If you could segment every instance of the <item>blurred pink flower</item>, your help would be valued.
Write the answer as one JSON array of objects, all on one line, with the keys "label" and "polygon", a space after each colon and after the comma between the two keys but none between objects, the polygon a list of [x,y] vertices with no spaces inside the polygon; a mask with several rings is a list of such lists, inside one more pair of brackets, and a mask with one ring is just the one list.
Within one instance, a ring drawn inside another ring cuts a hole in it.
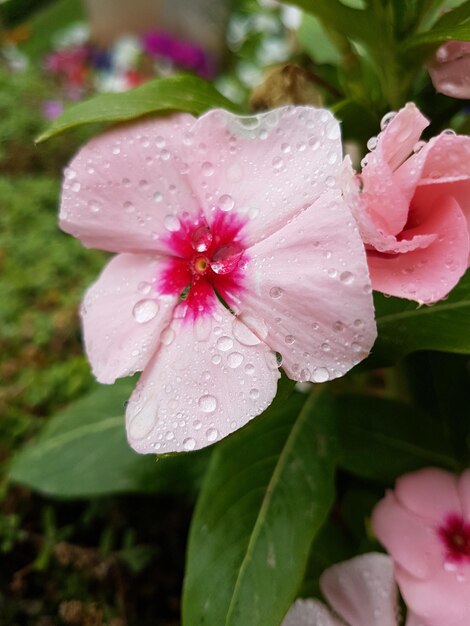
[{"label": "blurred pink flower", "polygon": [[[430,124],[413,103],[409,103],[395,115],[387,115],[382,121],[382,132],[368,143],[370,151],[365,157],[361,175],[354,181],[347,161],[345,162],[344,191],[357,220],[366,248],[373,288],[384,293],[429,304],[444,298],[457,283],[467,268],[469,255],[470,198],[470,137],[455,135],[454,131],[445,131],[428,142],[418,141],[422,132]],[[356,186],[360,180],[362,191]]]},{"label": "blurred pink flower", "polygon": [[470,469],[465,471],[460,477],[439,469],[429,468],[405,475],[398,480],[394,491],[390,491],[374,510],[372,518],[373,529],[392,557],[395,562],[395,575],[401,592],[414,617],[414,623],[426,626],[468,626],[470,618]]},{"label": "blurred pink flower", "polygon": [[434,86],[437,91],[450,97],[462,99],[470,99],[470,42],[462,41],[450,41],[440,46],[432,59],[428,64],[428,69]]},{"label": "blurred pink flower", "polygon": [[97,379],[104,382],[145,370],[126,410],[129,443],[140,452],[167,452],[200,448],[235,431],[267,407],[275,395],[279,375],[277,358],[282,355],[284,371],[294,380],[322,382],[342,375],[367,355],[376,336],[370,284],[363,246],[355,222],[334,180],[341,162],[340,126],[328,111],[304,107],[288,107],[248,119],[215,109],[197,120],[184,114],[122,126],[95,138],[79,152],[65,172],[60,220],[62,229],[80,238],[85,245],[117,253],[85,296],[82,313],[86,349]]},{"label": "blurred pink flower", "polygon": [[384,554],[369,553],[332,566],[325,570],[320,579],[321,590],[335,613],[331,611],[319,600],[299,600],[292,606],[281,626],[398,626],[397,589],[394,578],[392,559]]}]

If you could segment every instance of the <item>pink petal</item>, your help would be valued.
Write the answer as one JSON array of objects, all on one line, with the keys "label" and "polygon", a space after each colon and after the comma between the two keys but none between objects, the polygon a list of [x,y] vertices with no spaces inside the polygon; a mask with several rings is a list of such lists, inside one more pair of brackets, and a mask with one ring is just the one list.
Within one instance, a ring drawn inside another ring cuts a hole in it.
[{"label": "pink petal", "polygon": [[318,600],[297,600],[292,606],[284,619],[281,626],[343,626],[342,622],[334,618],[330,611]]},{"label": "pink petal", "polygon": [[444,44],[438,49],[433,60],[428,64],[428,69],[434,86],[437,91],[453,98],[466,99],[470,98],[470,42],[452,41]]},{"label": "pink petal", "polygon": [[376,330],[367,269],[363,246],[354,221],[344,202],[337,193],[331,192],[323,196],[281,230],[248,250],[250,259],[246,265],[245,276],[246,289],[240,296],[241,300],[237,309],[253,331],[274,350],[282,355],[284,368],[288,376],[296,380],[322,382],[342,375],[367,355],[376,337]]},{"label": "pink petal", "polygon": [[388,492],[385,497],[376,505],[372,515],[372,527],[379,540],[385,547],[395,562],[408,571],[414,576],[429,580],[442,565],[441,548],[433,519],[426,519],[418,516],[405,509],[397,499],[393,492]]},{"label": "pink petal", "polygon": [[470,613],[470,574],[467,567],[465,571],[459,567],[454,571],[447,571],[444,566],[440,566],[431,580],[420,580],[414,577],[408,572],[399,567],[396,570],[396,579],[407,606],[424,622],[423,626],[468,626]]},{"label": "pink petal", "polygon": [[216,300],[214,316],[195,320],[175,319],[162,336],[162,346],[144,372],[129,402],[126,415],[128,438],[132,448],[141,453],[165,453],[203,448],[239,429],[268,406],[275,396],[279,374],[275,357],[266,345],[262,343],[226,309]]},{"label": "pink petal", "polygon": [[368,260],[373,288],[384,293],[430,304],[445,297],[466,271],[469,252],[469,237],[464,216],[457,202],[451,197],[442,198],[430,206],[424,206],[421,196],[417,196],[416,207],[413,212],[420,225],[403,232],[409,240],[416,236],[434,234],[439,236],[427,247],[394,256],[382,254],[368,253]]},{"label": "pink petal", "polygon": [[[466,136],[451,134],[444,132],[431,140],[424,149],[423,155],[425,158],[424,166],[420,178],[420,183],[435,184],[448,183],[464,179],[470,179],[470,137]],[[421,156],[420,152],[415,156]]]},{"label": "pink petal", "polygon": [[366,211],[375,224],[376,228],[382,231],[386,235],[397,235],[403,228],[407,221],[410,201],[414,190],[401,185],[395,180],[394,171],[409,157],[423,130],[428,124],[426,118],[422,115],[414,104],[410,103],[401,109],[378,136],[376,148],[367,155],[361,176],[363,183],[363,193],[361,199]]},{"label": "pink petal", "polygon": [[405,626],[429,626],[429,624],[425,623],[422,619],[413,613],[412,611],[408,610],[407,613],[407,617]]},{"label": "pink petal", "polygon": [[171,318],[177,299],[172,296],[159,296],[152,282],[159,273],[162,262],[158,257],[141,255],[122,254],[115,257],[108,263],[95,283],[90,287],[85,296],[81,311],[86,351],[96,378],[103,383],[113,383],[116,378],[130,375],[144,369],[157,347],[160,334]]},{"label": "pink petal", "polygon": [[60,216],[61,229],[79,238],[87,246],[118,252],[153,251],[165,251],[165,247],[159,244],[158,237],[169,232],[164,226],[174,213],[182,211],[196,211],[197,207],[186,174],[184,138],[194,120],[191,116],[180,114],[174,116],[156,119],[118,127],[96,137],[81,149],[65,171]]},{"label": "pink petal", "polygon": [[392,558],[376,552],[359,556],[345,562],[329,567],[322,575],[320,579],[320,588],[334,610],[351,626],[397,626],[397,589],[394,578]]},{"label": "pink petal", "polygon": [[461,475],[458,486],[458,490],[459,496],[464,518],[468,521],[470,521],[470,469],[468,469]]},{"label": "pink petal", "polygon": [[250,218],[248,226],[248,241],[250,245],[267,237],[281,228],[288,220],[313,203],[326,187],[336,185],[335,179],[342,156],[339,124],[328,111],[309,107],[285,107],[267,113],[247,118],[239,117],[222,110],[211,111],[197,121],[193,129],[194,135],[190,168],[191,180],[206,215],[217,208],[244,214]]},{"label": "pink petal", "polygon": [[456,475],[437,468],[427,468],[402,476],[396,481],[395,496],[400,503],[410,512],[425,518],[432,519],[439,525],[446,516],[452,513],[462,513],[457,490],[458,481]]},{"label": "pink petal", "polygon": [[396,170],[405,160],[411,154],[423,131],[430,124],[427,119],[419,110],[414,103],[407,103],[397,114],[386,127],[384,131],[380,134],[377,148],[381,148],[383,156],[387,162],[392,171]]}]

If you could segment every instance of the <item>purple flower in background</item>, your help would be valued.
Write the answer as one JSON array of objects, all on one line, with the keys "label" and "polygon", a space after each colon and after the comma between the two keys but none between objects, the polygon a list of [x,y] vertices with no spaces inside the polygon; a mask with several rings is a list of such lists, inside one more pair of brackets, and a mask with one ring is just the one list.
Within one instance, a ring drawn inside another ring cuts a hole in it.
[{"label": "purple flower in background", "polygon": [[64,107],[63,103],[59,100],[48,100],[43,102],[42,109],[42,113],[45,119],[49,120],[53,120],[62,114]]},{"label": "purple flower in background", "polygon": [[204,78],[210,78],[214,76],[215,72],[214,64],[202,47],[192,43],[180,40],[164,32],[150,32],[143,35],[142,41],[145,52],[151,56],[156,57],[164,57],[172,61],[183,68],[193,71]]}]

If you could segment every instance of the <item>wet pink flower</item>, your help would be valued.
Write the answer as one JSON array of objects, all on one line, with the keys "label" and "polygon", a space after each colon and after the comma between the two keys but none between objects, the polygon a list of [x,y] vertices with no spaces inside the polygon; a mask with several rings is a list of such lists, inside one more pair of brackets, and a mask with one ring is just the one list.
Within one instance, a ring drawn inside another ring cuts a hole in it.
[{"label": "wet pink flower", "polygon": [[117,253],[85,296],[82,313],[86,349],[97,379],[104,383],[145,370],[126,410],[129,443],[139,452],[168,452],[201,448],[233,432],[266,408],[276,394],[279,360],[288,376],[299,381],[323,382],[342,375],[366,356],[375,338],[371,290],[363,246],[355,222],[334,181],[341,161],[340,127],[328,111],[304,107],[288,107],[255,117],[241,118],[217,109],[198,119],[182,114],[120,127],[94,139],[80,151],[65,172],[60,220],[62,228],[88,245]]},{"label": "wet pink flower", "polygon": [[354,558],[348,561],[334,565],[325,570],[320,579],[320,589],[335,613],[331,611],[319,600],[299,600],[292,606],[281,626],[398,626],[397,591],[393,571],[393,561],[388,556],[377,553],[369,553]]},{"label": "wet pink flower", "polygon": [[415,623],[427,626],[468,626],[470,617],[470,470],[466,470],[460,477],[439,469],[424,469],[404,476],[399,479],[393,492],[389,492],[374,510],[372,520],[374,531],[395,561],[396,578],[402,594],[414,617]]},{"label": "wet pink flower", "polygon": [[428,65],[428,69],[434,86],[437,91],[450,97],[462,99],[470,99],[470,42],[462,41],[451,41],[441,45]]},{"label": "wet pink flower", "polygon": [[363,192],[359,193],[353,181],[345,176],[345,192],[356,217],[366,247],[373,288],[384,293],[426,303],[432,303],[444,298],[456,284],[467,268],[469,255],[470,199],[470,137],[456,135],[451,131],[445,131],[428,142],[419,141],[421,133],[430,124],[413,103],[409,103],[395,115],[387,115],[382,122],[383,131],[369,142],[370,151],[365,158],[361,175],[356,180],[361,182]]}]

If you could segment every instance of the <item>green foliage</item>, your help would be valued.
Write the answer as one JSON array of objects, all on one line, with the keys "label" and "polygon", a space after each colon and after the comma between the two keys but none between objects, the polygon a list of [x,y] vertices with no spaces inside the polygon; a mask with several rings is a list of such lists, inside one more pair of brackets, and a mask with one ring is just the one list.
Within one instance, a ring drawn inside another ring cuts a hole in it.
[{"label": "green foliage", "polygon": [[205,468],[208,455],[206,451],[189,455],[179,455],[158,460],[154,457],[138,455],[129,446],[126,440],[124,425],[124,406],[136,381],[126,379],[109,386],[103,386],[73,404],[49,421],[37,440],[23,449],[13,459],[9,474],[11,480],[28,486],[40,492],[63,498],[86,497],[123,492],[176,492],[190,490],[197,485]]},{"label": "green foliage", "polygon": [[111,93],[98,95],[88,100],[71,107],[52,123],[48,129],[38,137],[37,141],[41,142],[68,129],[81,125],[100,122],[114,122],[131,120],[147,114],[163,113],[171,111],[182,111],[199,115],[211,108],[220,107],[231,110],[237,108],[223,96],[208,82],[195,76],[187,75],[177,75],[172,77],[156,79],[128,92],[115,94]]},{"label": "green foliage", "polygon": [[279,624],[299,590],[306,565],[309,547],[331,507],[334,489],[333,480],[336,456],[332,425],[332,405],[325,388],[318,388],[308,398],[295,394],[286,401],[281,394],[264,415],[217,447],[206,476],[191,527],[183,603],[183,625],[198,624],[235,626]]},{"label": "green foliage", "polygon": [[409,353],[419,350],[438,350],[459,353],[470,354],[470,336],[468,332],[470,317],[470,272],[468,271],[447,298],[430,306],[419,306],[414,302],[396,298],[388,298],[380,294],[374,294],[378,332],[378,338],[373,348],[370,364],[388,364]]}]

